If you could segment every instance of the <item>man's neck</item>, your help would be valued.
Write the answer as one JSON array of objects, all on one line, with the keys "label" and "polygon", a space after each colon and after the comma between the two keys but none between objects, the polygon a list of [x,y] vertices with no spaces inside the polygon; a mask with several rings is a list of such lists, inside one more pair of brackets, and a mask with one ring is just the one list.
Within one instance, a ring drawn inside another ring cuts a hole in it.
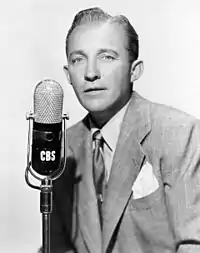
[{"label": "man's neck", "polygon": [[101,112],[90,112],[90,116],[95,125],[100,129],[116,115],[130,100],[131,95],[128,100],[127,100],[123,103],[122,103],[120,107],[117,108],[117,107],[112,110],[109,110],[109,109],[105,111]]}]

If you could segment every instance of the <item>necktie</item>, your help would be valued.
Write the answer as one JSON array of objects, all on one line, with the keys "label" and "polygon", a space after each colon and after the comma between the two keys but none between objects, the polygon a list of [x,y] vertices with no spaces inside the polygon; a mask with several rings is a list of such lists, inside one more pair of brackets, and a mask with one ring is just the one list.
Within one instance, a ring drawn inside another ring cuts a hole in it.
[{"label": "necktie", "polygon": [[99,129],[93,134],[93,138],[95,146],[93,153],[93,169],[94,183],[96,190],[98,206],[99,209],[100,221],[102,227],[102,212],[103,196],[105,184],[105,168],[103,156],[102,152],[103,144],[103,138]]}]

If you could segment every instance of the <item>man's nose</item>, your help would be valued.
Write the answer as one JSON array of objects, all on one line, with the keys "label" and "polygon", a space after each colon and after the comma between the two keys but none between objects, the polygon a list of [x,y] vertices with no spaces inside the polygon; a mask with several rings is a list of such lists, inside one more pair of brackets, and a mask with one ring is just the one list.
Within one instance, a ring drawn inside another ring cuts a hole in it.
[{"label": "man's nose", "polygon": [[100,79],[101,75],[96,63],[92,62],[93,63],[88,63],[85,73],[85,76],[84,77],[86,81],[94,82],[95,80]]}]

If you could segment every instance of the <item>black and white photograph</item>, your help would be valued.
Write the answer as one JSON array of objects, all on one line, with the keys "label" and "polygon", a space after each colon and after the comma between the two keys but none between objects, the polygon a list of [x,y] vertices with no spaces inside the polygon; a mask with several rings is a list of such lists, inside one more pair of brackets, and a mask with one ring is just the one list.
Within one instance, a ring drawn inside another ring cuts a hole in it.
[{"label": "black and white photograph", "polygon": [[199,76],[200,44],[200,1],[196,0],[131,0],[118,1],[94,0],[15,0],[0,2],[0,79],[1,83],[0,102],[1,128],[0,135],[1,142],[0,151],[0,252],[5,253],[194,253],[200,252],[200,80]]}]

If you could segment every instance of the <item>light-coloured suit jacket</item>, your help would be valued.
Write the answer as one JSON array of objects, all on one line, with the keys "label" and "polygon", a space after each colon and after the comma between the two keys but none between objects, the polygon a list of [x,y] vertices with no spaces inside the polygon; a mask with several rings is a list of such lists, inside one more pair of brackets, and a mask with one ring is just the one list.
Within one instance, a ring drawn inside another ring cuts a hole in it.
[{"label": "light-coloured suit jacket", "polygon": [[[92,152],[90,131],[88,125],[88,116],[68,130],[68,156],[66,169],[63,175],[53,183],[53,212],[51,218],[51,253],[77,252],[82,253],[168,253],[176,252],[183,253],[200,253],[200,122],[191,116],[172,108],[166,106],[153,103],[143,98],[134,91],[132,98],[124,118],[116,150],[114,156],[103,209],[103,231],[100,230],[96,196],[92,178]],[[140,195],[140,190],[145,193]]]}]

